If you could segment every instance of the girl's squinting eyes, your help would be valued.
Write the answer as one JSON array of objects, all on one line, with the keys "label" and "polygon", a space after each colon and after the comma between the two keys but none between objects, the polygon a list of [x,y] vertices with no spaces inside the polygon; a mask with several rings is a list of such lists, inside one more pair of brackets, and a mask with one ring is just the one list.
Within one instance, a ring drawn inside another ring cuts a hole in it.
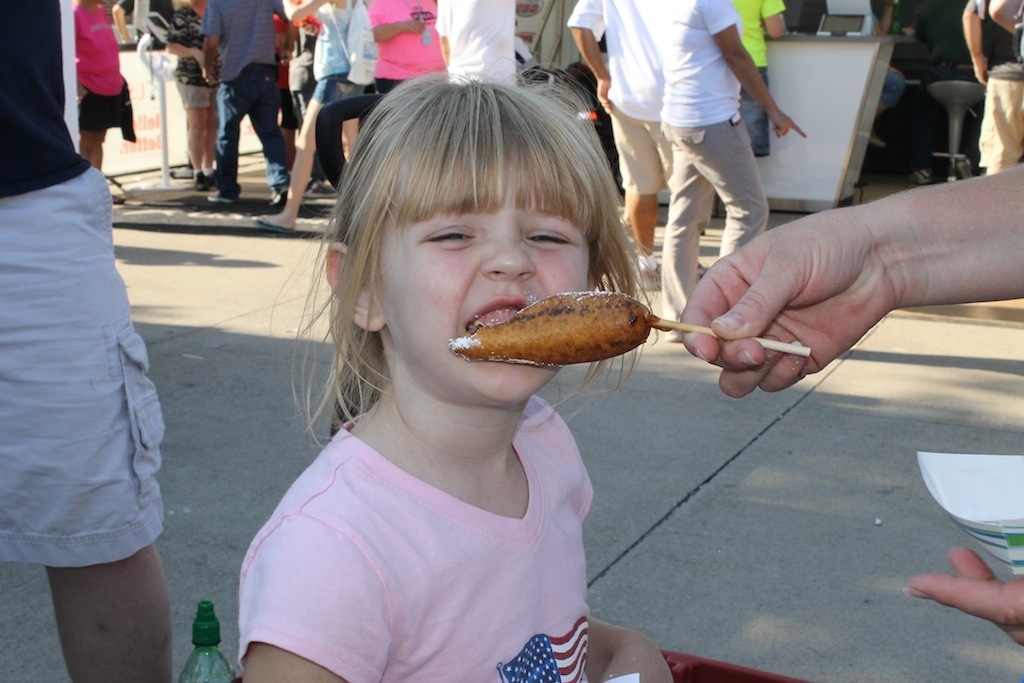
[{"label": "girl's squinting eyes", "polygon": [[565,236],[560,234],[548,233],[530,235],[529,239],[536,242],[549,242],[557,244],[569,244],[572,242]]},{"label": "girl's squinting eyes", "polygon": [[469,235],[465,231],[454,230],[450,231],[447,231],[430,236],[427,241],[438,243],[443,242],[464,240],[469,239]]}]

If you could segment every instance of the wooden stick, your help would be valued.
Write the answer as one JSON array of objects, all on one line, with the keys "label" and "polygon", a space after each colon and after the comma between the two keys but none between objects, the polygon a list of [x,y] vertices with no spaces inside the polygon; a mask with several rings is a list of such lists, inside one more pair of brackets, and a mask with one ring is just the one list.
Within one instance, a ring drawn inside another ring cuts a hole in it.
[{"label": "wooden stick", "polygon": [[[686,332],[698,332],[716,336],[712,329],[706,327],[687,324],[680,322],[662,319],[651,314],[648,321],[651,327],[664,331],[676,330]],[[810,358],[811,349],[796,343],[786,343],[774,340],[754,337],[754,341],[758,342],[763,348]]]}]

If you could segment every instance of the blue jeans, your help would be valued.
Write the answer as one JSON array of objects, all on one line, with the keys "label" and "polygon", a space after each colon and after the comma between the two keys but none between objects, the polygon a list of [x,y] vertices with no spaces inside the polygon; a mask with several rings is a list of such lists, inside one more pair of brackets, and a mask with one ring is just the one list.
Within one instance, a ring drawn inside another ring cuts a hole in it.
[{"label": "blue jeans", "polygon": [[289,174],[286,167],[284,139],[278,124],[278,115],[281,103],[277,82],[277,66],[251,64],[245,68],[236,79],[220,84],[217,95],[219,122],[216,150],[216,163],[215,183],[220,195],[237,200],[241,188],[237,181],[239,137],[241,121],[247,114],[261,143],[266,163],[267,184],[276,192],[286,192],[289,184]]},{"label": "blue jeans", "polygon": [[893,108],[897,105],[905,90],[906,86],[905,78],[900,74],[891,70],[887,71],[884,81],[882,92],[880,96],[879,105],[887,108]]},{"label": "blue jeans", "polygon": [[[740,102],[739,111],[751,139],[752,149],[756,158],[770,155],[770,129],[769,120],[766,112],[750,95],[745,88],[742,88]],[[759,72],[766,87],[768,86],[768,71],[766,67],[758,67]]]}]

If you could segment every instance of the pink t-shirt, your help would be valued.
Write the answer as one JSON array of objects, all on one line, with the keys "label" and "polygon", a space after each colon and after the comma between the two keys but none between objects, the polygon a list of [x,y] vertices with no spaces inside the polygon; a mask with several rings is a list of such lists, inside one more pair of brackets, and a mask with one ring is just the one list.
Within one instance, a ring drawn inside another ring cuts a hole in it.
[{"label": "pink t-shirt", "polygon": [[563,420],[541,399],[530,400],[513,441],[529,482],[529,506],[523,519],[502,517],[460,501],[399,468],[356,437],[342,431],[295,482],[252,543],[242,566],[240,589],[240,649],[242,661],[250,642],[264,642],[297,654],[352,682],[415,683],[498,680],[497,668],[509,683],[522,681],[538,667],[556,666],[567,672],[562,680],[583,683],[588,621],[582,523],[592,501],[592,488],[573,438]]},{"label": "pink t-shirt", "polygon": [[91,12],[79,4],[74,7],[77,78],[83,87],[96,94],[109,96],[121,94],[123,83],[119,68],[119,48],[111,24],[103,7],[97,5],[96,12]]},{"label": "pink t-shirt", "polygon": [[378,43],[378,58],[375,77],[394,80],[403,80],[426,74],[445,71],[445,65],[440,49],[440,41],[435,28],[437,9],[435,0],[374,0],[367,6],[373,27],[415,19],[422,21],[428,27],[424,35],[403,32],[384,42]]}]

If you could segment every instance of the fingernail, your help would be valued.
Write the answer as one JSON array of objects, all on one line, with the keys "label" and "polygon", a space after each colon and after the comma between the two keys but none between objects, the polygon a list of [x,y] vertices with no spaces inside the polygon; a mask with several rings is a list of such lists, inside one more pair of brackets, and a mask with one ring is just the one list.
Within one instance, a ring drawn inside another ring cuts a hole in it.
[{"label": "fingernail", "polygon": [[739,353],[738,359],[744,366],[749,367],[754,367],[757,365],[750,353],[744,350]]},{"label": "fingernail", "polygon": [[723,329],[732,330],[738,329],[744,324],[742,318],[737,314],[729,312],[715,319],[714,323]]}]

